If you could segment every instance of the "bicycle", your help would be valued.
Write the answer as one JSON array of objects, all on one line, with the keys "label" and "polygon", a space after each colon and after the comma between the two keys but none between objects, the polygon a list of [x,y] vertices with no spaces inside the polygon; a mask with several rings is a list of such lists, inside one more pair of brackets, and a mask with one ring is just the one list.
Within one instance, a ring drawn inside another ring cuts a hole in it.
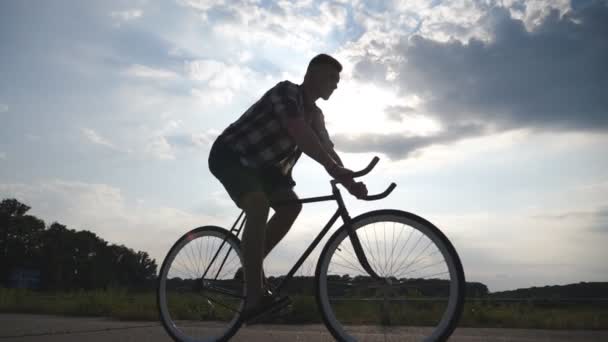
[{"label": "bicycle", "polygon": [[[351,218],[345,205],[336,181],[331,179],[332,195],[299,199],[299,203],[306,203],[335,200],[338,205],[336,212],[279,284],[272,292],[281,294],[290,280],[340,216],[344,223],[327,241],[319,257],[315,273],[315,297],[323,322],[337,341],[357,341],[362,334],[377,333],[384,334],[384,341],[396,335],[398,340],[404,340],[404,334],[412,335],[413,340],[444,341],[452,334],[462,313],[466,285],[462,266],[458,254],[446,236],[430,222],[411,213],[389,209],[371,211]],[[240,317],[246,298],[244,276],[234,276],[242,265],[242,256],[238,237],[246,219],[242,211],[230,230],[214,226],[203,226],[187,232],[172,246],[163,262],[158,276],[157,299],[160,319],[167,333],[176,341],[226,341],[236,333],[243,323]],[[362,198],[369,201],[386,198],[396,186],[393,182],[384,192]],[[379,159],[375,157],[365,169],[354,173],[354,177],[361,177],[371,171]]]}]

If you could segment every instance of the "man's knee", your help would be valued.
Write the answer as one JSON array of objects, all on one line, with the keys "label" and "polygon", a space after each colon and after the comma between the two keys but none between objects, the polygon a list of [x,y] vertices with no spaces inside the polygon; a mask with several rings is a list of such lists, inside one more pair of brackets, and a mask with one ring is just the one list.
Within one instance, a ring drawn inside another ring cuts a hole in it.
[{"label": "man's knee", "polygon": [[279,201],[288,202],[286,203],[282,203],[276,204],[272,206],[276,213],[282,215],[291,217],[294,219],[298,216],[302,209],[302,203],[297,202],[298,198],[296,194],[292,192],[285,194],[278,198]]},{"label": "man's knee", "polygon": [[283,212],[283,213],[292,217],[295,219],[300,213],[302,209],[302,204],[300,203],[293,203],[283,207],[282,209],[279,209],[279,212]]},{"label": "man's knee", "polygon": [[265,193],[261,192],[250,192],[242,195],[239,204],[240,208],[244,210],[247,216],[258,215],[263,215],[267,216],[270,206],[268,198]]}]

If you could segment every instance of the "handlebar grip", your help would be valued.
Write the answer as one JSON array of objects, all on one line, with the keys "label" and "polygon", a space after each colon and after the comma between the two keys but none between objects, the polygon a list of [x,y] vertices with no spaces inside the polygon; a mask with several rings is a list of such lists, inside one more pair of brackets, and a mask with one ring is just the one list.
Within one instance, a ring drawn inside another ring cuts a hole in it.
[{"label": "handlebar grip", "polygon": [[359,171],[353,172],[353,178],[355,178],[363,176],[370,172],[376,165],[378,162],[380,157],[374,156],[370,163],[363,169]]},{"label": "handlebar grip", "polygon": [[[381,199],[386,197],[395,189],[396,185],[395,183],[391,183],[385,191],[381,193],[373,195],[367,195],[359,198],[359,199],[369,201]],[[375,156],[367,166],[363,169],[359,171],[353,172],[352,177],[355,178],[363,176],[367,174],[375,167],[379,160],[379,157]],[[329,182],[334,186],[338,184],[338,180],[333,179]]]},{"label": "handlebar grip", "polygon": [[383,192],[379,194],[374,195],[370,195],[362,197],[361,199],[364,200],[368,201],[381,199],[386,197],[395,189],[396,185],[395,183],[391,183],[387,189]]}]

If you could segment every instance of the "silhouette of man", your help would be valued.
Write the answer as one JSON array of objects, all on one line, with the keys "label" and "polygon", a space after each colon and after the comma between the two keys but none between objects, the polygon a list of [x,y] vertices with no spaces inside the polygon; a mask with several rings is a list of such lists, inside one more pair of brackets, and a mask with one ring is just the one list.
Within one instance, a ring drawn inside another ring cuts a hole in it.
[{"label": "silhouette of man", "polygon": [[[268,91],[241,116],[218,136],[211,149],[209,157],[209,168],[213,175],[221,182],[236,205],[245,211],[247,218],[242,238],[247,299],[242,317],[246,322],[279,304],[281,300],[264,292],[263,260],[289,230],[301,210],[301,203],[280,204],[276,201],[297,200],[297,196],[293,189],[295,185],[291,175],[293,167],[303,152],[323,166],[330,176],[339,181],[357,198],[367,194],[366,184],[352,180],[352,171],[344,167],[326,130],[322,111],[314,104],[318,98],[328,100],[338,84],[343,65],[327,54],[319,54],[310,61],[303,82],[299,85],[286,81],[280,82]],[[270,207],[276,213],[267,221]]]}]

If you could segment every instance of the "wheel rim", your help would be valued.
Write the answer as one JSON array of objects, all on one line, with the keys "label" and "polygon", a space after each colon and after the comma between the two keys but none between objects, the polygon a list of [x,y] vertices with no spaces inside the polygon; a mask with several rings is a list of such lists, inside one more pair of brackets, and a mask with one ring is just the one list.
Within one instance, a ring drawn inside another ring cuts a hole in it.
[{"label": "wheel rim", "polygon": [[[226,238],[228,232],[212,230],[194,230],[186,235],[175,244],[166,257],[159,275],[158,300],[160,315],[166,329],[173,338],[179,341],[197,342],[220,341],[230,337],[240,324],[239,313],[243,309],[245,294],[244,279],[234,279],[234,275],[243,264],[237,239]],[[226,241],[213,263],[211,261],[224,240]],[[207,273],[203,282],[199,282],[207,268]]]},{"label": "wheel rim", "polygon": [[[461,267],[457,255],[452,256],[450,242],[437,234],[438,230],[422,220],[411,218],[407,215],[385,214],[377,214],[353,221],[353,227],[356,231],[371,267],[382,277],[391,281],[374,282],[368,277],[354,277],[354,275],[367,275],[357,260],[346,231],[342,230],[327,246],[319,265],[319,299],[326,323],[332,328],[335,335],[345,341],[356,341],[356,335],[361,332],[348,324],[366,324],[370,331],[377,329],[384,333],[399,334],[405,333],[414,334],[413,340],[439,340],[449,329],[454,317],[459,316],[462,300]],[[447,298],[432,298],[433,292],[440,294],[447,291]],[[421,310],[444,312],[439,315],[430,316]],[[365,317],[373,314],[375,309],[381,314],[374,318]],[[444,287],[434,290],[430,289],[431,284]],[[377,324],[373,330],[368,324]],[[405,335],[398,335],[401,342]],[[432,326],[420,328],[415,325]],[[350,273],[350,278],[344,277]]]}]

